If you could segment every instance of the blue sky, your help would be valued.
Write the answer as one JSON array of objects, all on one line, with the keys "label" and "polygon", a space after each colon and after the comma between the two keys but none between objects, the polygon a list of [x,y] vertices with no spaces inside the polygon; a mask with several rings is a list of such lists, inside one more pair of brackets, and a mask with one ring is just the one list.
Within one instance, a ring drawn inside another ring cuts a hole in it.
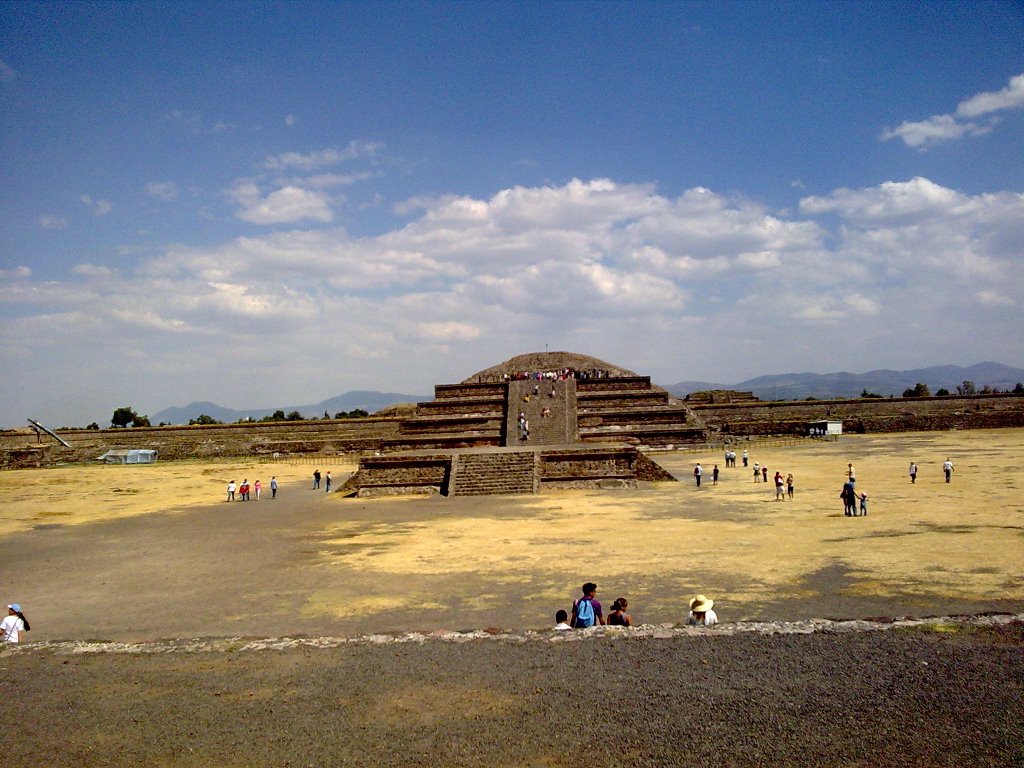
[{"label": "blue sky", "polygon": [[594,355],[670,383],[688,378],[730,383],[765,373],[903,368],[993,360],[1024,367],[1024,7],[1019,3],[0,3],[0,425],[21,425],[27,416],[58,425],[105,421],[120,404],[148,413],[200,399],[242,409],[314,402],[355,388],[424,393],[521,352],[563,349]]}]

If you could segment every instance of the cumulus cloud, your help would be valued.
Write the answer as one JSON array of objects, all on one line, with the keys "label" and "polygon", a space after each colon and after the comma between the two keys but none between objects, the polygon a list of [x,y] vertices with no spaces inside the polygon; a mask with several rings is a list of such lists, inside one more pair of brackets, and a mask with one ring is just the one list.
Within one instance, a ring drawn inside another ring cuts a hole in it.
[{"label": "cumulus cloud", "polygon": [[[922,150],[967,136],[979,136],[991,132],[1000,119],[995,113],[1024,107],[1024,73],[1010,78],[1008,85],[999,91],[979,93],[961,102],[954,113],[935,115],[920,121],[905,121],[895,128],[886,128],[881,135],[882,140],[900,139],[909,147]],[[973,118],[990,116],[986,123],[977,123]]]},{"label": "cumulus cloud", "polygon": [[229,196],[239,207],[235,214],[238,218],[251,223],[268,225],[272,224],[291,223],[307,220],[322,222],[330,222],[333,218],[333,212],[326,196],[318,192],[288,185],[263,195],[258,185],[253,180],[239,180],[228,192]]},{"label": "cumulus cloud", "polygon": [[[1024,195],[1018,192],[962,193],[922,177],[805,197],[796,212],[775,212],[763,204],[698,187],[670,197],[649,184],[619,184],[609,179],[573,180],[564,184],[502,189],[487,197],[453,195],[407,201],[408,222],[374,236],[355,237],[339,226],[297,226],[202,247],[169,246],[157,254],[138,253],[111,263],[79,264],[67,280],[36,279],[27,271],[0,283],[0,299],[27,317],[86,316],[90,334],[64,329],[78,353],[140,355],[162,370],[190,370],[190,379],[217,389],[249,386],[256,370],[265,382],[303,382],[324,397],[350,387],[426,392],[432,383],[453,380],[519,352],[541,349],[548,342],[647,370],[666,383],[689,377],[692,368],[741,358],[751,372],[885,365],[913,339],[914,362],[1004,359],[1008,350],[1020,350],[1019,329],[1005,318],[1024,298],[1019,260],[1024,248]],[[314,190],[286,187],[263,190],[251,180],[237,184],[231,194],[243,214],[260,223],[329,221],[330,207]],[[31,335],[9,339],[1,354],[20,361],[35,355],[29,322],[19,325]],[[123,343],[117,351],[104,346],[112,333]]]}]

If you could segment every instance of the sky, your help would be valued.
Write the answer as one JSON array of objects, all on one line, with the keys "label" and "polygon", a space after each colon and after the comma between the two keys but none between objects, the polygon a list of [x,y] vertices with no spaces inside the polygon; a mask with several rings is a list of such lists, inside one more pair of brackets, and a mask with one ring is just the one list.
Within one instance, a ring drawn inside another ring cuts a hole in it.
[{"label": "sky", "polygon": [[1024,368],[1024,3],[891,3],[619,2],[48,3],[0,2],[0,426],[107,424],[114,409],[128,404],[143,414],[202,399],[239,409],[314,403],[354,389],[426,394],[515,355],[552,349],[592,355],[669,384],[690,379],[732,384],[761,374],[899,369],[995,361]]}]

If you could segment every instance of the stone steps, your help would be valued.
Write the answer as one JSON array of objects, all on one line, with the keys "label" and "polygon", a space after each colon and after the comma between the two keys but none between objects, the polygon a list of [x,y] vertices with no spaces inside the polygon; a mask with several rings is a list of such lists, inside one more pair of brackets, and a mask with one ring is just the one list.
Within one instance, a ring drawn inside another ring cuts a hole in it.
[{"label": "stone steps", "polygon": [[458,454],[453,457],[450,482],[448,492],[450,496],[532,494],[537,492],[539,483],[538,460],[537,453],[530,451],[517,451],[473,454]]}]

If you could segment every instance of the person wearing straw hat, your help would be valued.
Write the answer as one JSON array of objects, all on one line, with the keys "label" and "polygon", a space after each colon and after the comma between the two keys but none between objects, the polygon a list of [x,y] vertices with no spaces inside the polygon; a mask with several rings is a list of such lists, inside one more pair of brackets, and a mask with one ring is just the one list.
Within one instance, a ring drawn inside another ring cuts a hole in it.
[{"label": "person wearing straw hat", "polygon": [[702,595],[698,595],[690,601],[690,611],[687,620],[687,625],[696,626],[711,626],[718,623],[717,615],[712,609],[714,601]]}]

